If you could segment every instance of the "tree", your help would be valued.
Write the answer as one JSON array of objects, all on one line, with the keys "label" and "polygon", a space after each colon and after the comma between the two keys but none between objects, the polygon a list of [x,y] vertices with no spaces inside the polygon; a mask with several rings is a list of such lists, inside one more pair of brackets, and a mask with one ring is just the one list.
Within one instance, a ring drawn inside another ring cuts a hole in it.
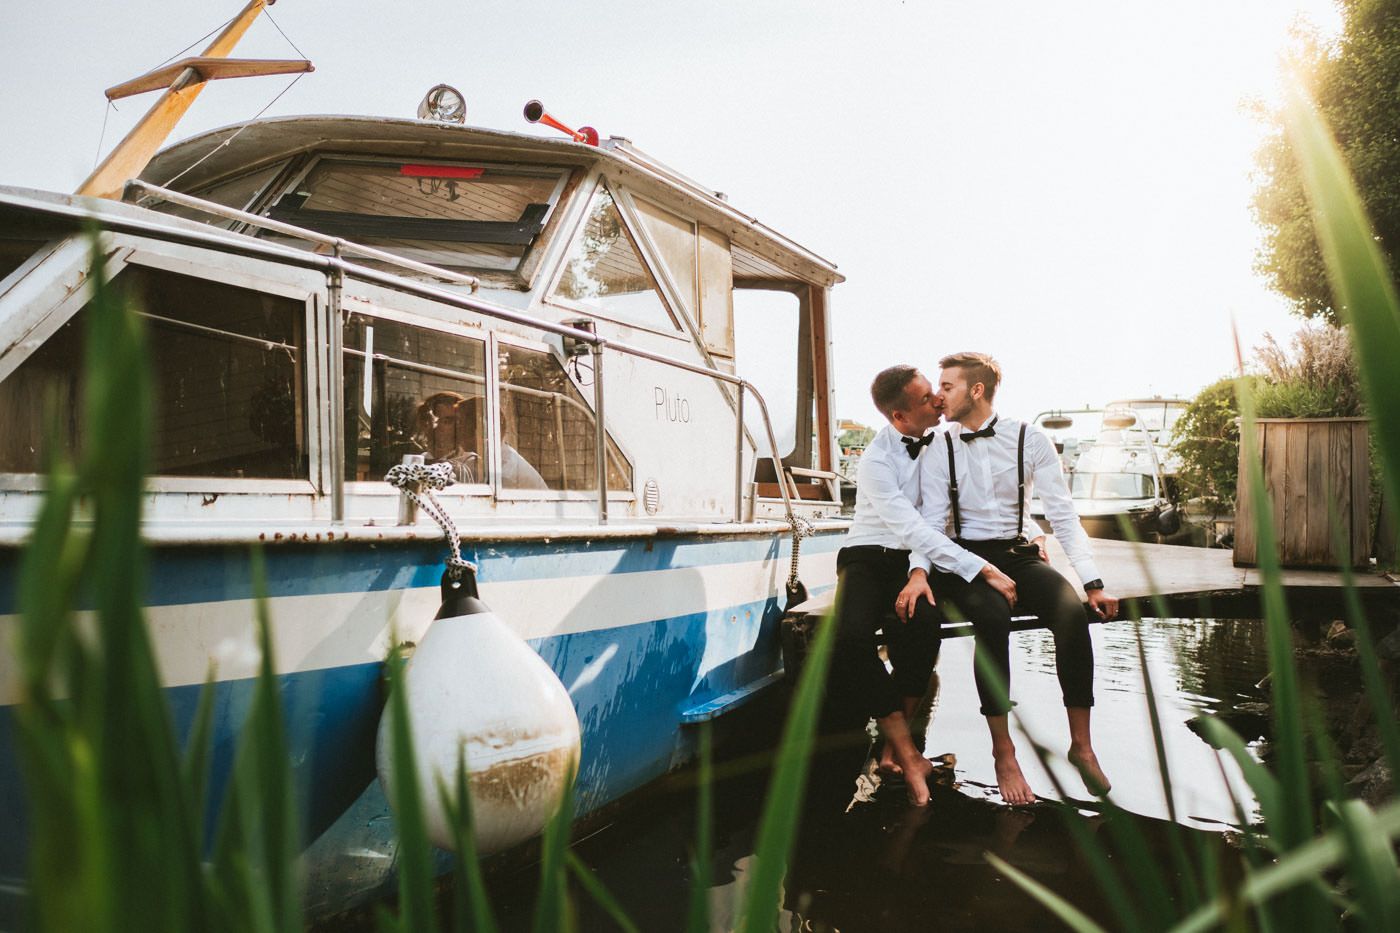
[{"label": "tree", "polygon": [[[1382,248],[1394,269],[1400,267],[1400,104],[1400,0],[1337,0],[1345,21],[1340,35],[1328,43],[1311,36],[1300,36],[1298,60],[1324,118],[1331,127],[1351,169]],[[1254,213],[1266,236],[1255,266],[1302,316],[1338,321],[1336,302],[1330,289],[1299,172],[1278,114],[1272,118],[1273,130],[1257,155],[1262,178],[1254,200]]]}]

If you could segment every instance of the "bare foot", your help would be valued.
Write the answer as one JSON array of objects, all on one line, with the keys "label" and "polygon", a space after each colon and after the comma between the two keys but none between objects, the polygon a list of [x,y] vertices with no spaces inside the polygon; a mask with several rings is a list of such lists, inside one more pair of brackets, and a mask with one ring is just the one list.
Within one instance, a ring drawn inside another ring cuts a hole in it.
[{"label": "bare foot", "polygon": [[901,767],[904,781],[909,800],[913,806],[922,807],[929,803],[930,797],[928,782],[933,770],[933,764],[917,752],[905,759],[898,760],[897,764]]},{"label": "bare foot", "polygon": [[1011,806],[1027,805],[1035,802],[1036,798],[1026,781],[1013,751],[998,753],[994,752],[994,762],[999,791],[1004,801]]},{"label": "bare foot", "polygon": [[1079,749],[1071,748],[1067,755],[1068,760],[1077,768],[1088,790],[1096,796],[1106,795],[1111,789],[1111,785],[1100,765],[1096,755],[1092,749]]},{"label": "bare foot", "polygon": [[883,776],[901,776],[903,772],[895,757],[892,744],[888,742],[882,742],[882,747],[878,763],[878,769]]}]

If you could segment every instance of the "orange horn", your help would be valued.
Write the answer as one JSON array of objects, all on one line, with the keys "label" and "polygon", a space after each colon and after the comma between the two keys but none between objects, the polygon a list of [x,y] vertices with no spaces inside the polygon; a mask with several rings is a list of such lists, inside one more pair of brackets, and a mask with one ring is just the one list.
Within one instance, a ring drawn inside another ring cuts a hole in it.
[{"label": "orange horn", "polygon": [[599,139],[598,132],[591,127],[581,127],[578,131],[570,128],[549,114],[539,100],[529,100],[524,107],[524,118],[531,123],[541,123],[562,132],[575,141],[597,146]]}]

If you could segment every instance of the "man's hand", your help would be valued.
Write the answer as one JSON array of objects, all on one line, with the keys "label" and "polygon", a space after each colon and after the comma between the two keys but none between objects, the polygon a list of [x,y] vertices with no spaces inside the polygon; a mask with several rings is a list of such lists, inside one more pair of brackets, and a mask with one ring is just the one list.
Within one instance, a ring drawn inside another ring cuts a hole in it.
[{"label": "man's hand", "polygon": [[1039,557],[1044,562],[1049,563],[1049,556],[1045,545],[1046,537],[1042,535],[1031,540],[1031,543],[1037,546],[1039,550]]},{"label": "man's hand", "polygon": [[1119,600],[1107,594],[1104,589],[1087,590],[1087,601],[1092,610],[1102,619],[1106,621],[1113,620],[1117,616],[1119,608]]},{"label": "man's hand", "polygon": [[917,568],[910,572],[908,581],[897,597],[895,607],[896,614],[901,621],[907,623],[912,619],[919,598],[925,598],[931,606],[935,604],[935,600],[927,579],[927,575],[924,570]]},{"label": "man's hand", "polygon": [[1007,599],[1010,607],[1014,608],[1017,600],[1016,585],[1012,579],[990,563],[985,563],[980,574],[991,587]]}]

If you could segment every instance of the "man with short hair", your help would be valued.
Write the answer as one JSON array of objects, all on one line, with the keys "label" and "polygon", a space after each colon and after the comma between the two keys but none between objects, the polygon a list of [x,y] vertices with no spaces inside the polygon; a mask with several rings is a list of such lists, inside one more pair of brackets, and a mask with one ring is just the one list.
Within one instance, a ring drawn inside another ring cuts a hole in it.
[{"label": "man with short hair", "polygon": [[[1104,793],[1110,788],[1091,744],[1090,711],[1093,704],[1093,654],[1083,602],[1105,621],[1116,617],[1119,601],[1106,593],[1065,481],[1054,445],[1040,429],[997,415],[992,404],[1002,376],[998,363],[986,353],[951,354],[940,361],[939,388],[949,429],[921,459],[922,499],[919,513],[930,528],[945,529],[951,517],[954,539],[935,531],[938,548],[918,549],[911,558],[910,581],[896,600],[901,617],[935,594],[972,622],[976,636],[976,684],[991,734],[999,791],[1010,804],[1030,804],[1035,798],[1018,765],[1008,726],[1010,672],[1009,638],[1012,609],[1037,616],[1054,635],[1056,664],[1071,734],[1068,759],[1077,766],[1091,792]],[[1084,585],[1084,602],[1060,573],[1049,565],[1042,531],[1029,516],[1027,505],[1033,487],[1037,491],[1052,529]],[[930,591],[929,568],[934,567]]]},{"label": "man with short hair", "polygon": [[[880,371],[870,387],[873,402],[889,422],[867,445],[859,465],[854,519],[838,558],[837,631],[827,695],[839,712],[856,712],[862,725],[868,716],[875,718],[885,745],[883,765],[902,772],[911,803],[922,806],[929,801],[927,781],[933,767],[913,741],[908,723],[925,691],[937,655],[942,617],[929,599],[898,623],[885,624],[897,596],[908,581],[910,552],[939,553],[940,543],[918,514],[918,462],[928,448],[942,412],[941,402],[928,379],[912,366],[900,365]],[[883,627],[893,673],[888,671],[879,656],[876,632]]]}]

